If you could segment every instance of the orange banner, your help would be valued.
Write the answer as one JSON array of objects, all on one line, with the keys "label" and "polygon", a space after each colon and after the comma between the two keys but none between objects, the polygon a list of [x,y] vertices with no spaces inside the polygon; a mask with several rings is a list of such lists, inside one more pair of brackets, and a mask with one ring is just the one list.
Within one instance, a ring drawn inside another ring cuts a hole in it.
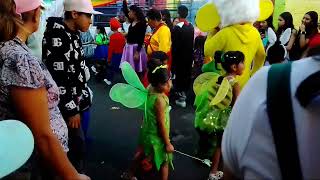
[{"label": "orange banner", "polygon": [[94,7],[96,7],[107,6],[107,5],[116,3],[117,0],[92,0],[92,3]]}]

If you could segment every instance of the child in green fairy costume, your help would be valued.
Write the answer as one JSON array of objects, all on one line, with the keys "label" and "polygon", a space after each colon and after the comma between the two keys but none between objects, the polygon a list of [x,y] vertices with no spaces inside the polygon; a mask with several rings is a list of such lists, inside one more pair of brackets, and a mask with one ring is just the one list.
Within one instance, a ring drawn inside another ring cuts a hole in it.
[{"label": "child in green fairy costume", "polygon": [[199,151],[206,151],[210,148],[213,136],[217,138],[217,146],[213,158],[212,168],[209,179],[218,179],[224,174],[218,170],[221,153],[221,142],[224,129],[226,125],[233,105],[240,92],[240,87],[236,80],[236,76],[241,75],[244,69],[244,54],[239,51],[229,51],[225,53],[218,51],[214,55],[216,69],[218,69],[216,64],[221,64],[222,68],[226,71],[226,74],[222,76],[219,74],[212,72],[207,72],[202,74],[195,80],[193,88],[196,95],[195,104],[196,109],[195,116],[195,127],[199,133],[200,137],[199,144]]},{"label": "child in green fairy costume", "polygon": [[[144,110],[144,115],[143,124],[139,134],[139,145],[143,148],[143,153],[152,163],[156,169],[159,172],[162,180],[168,179],[169,169],[169,164],[173,169],[172,158],[172,153],[174,152],[174,148],[169,139],[170,123],[169,110],[170,112],[169,104],[169,100],[166,95],[170,90],[172,85],[166,65],[162,65],[155,61],[148,61],[148,80],[151,85],[146,90],[141,83],[138,77],[128,62],[121,63],[121,69],[124,77],[128,84],[119,83],[113,86],[110,91],[110,95],[111,99],[124,105],[130,108],[138,108]],[[129,179],[134,179],[132,174],[129,174]]]},{"label": "child in green fairy costume", "polygon": [[173,169],[172,159],[172,155],[174,148],[170,141],[169,137],[170,125],[170,118],[169,114],[170,110],[169,105],[169,100],[166,94],[170,92],[171,86],[172,86],[170,78],[166,65],[162,65],[154,68],[150,68],[148,72],[148,79],[151,85],[148,91],[148,95],[146,103],[146,109],[143,122],[142,129],[142,143],[144,150],[146,156],[152,157],[157,170],[160,170],[161,179],[168,179],[169,163]]}]

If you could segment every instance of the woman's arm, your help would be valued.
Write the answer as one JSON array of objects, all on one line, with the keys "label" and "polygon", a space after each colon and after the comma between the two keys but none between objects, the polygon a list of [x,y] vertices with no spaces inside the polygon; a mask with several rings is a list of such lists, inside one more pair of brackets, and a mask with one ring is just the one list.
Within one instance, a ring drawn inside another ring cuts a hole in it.
[{"label": "woman's arm", "polygon": [[129,19],[129,12],[127,2],[126,0],[123,0],[123,9],[122,9],[126,17]]},{"label": "woman's arm", "polygon": [[290,39],[286,47],[287,51],[290,51],[292,48],[297,36],[297,31],[295,30],[294,29],[291,35]]},{"label": "woman's arm", "polygon": [[306,47],[309,42],[309,38],[308,37],[307,39],[305,34],[300,34],[299,40],[300,48],[302,49]]},{"label": "woman's arm", "polygon": [[49,163],[52,168],[56,171],[59,176],[65,180],[71,180],[80,179],[79,175],[68,159],[65,152],[63,150],[61,145],[51,129],[50,124],[48,106],[47,97],[47,93],[45,88],[34,89],[18,87],[11,87],[11,96],[15,107],[17,111],[19,116],[27,125],[31,130],[34,136],[35,140],[36,147],[45,161]]},{"label": "woman's arm", "polygon": [[301,24],[300,29],[299,27],[301,34],[300,32],[299,41],[300,47],[301,49],[305,48],[305,46],[309,43],[309,39],[307,38],[306,37],[306,28],[304,24]]}]

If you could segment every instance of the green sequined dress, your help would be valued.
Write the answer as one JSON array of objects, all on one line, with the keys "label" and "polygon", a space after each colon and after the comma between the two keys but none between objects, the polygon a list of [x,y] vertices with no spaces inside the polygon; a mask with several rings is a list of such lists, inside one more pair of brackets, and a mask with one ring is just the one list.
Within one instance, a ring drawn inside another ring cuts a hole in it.
[{"label": "green sequined dress", "polygon": [[234,78],[229,79],[230,87],[227,91],[225,98],[218,104],[211,106],[210,103],[215,96],[216,96],[218,91],[220,87],[220,84],[217,84],[218,78],[214,78],[216,79],[211,79],[206,88],[202,90],[200,94],[196,95],[196,98],[194,104],[196,108],[195,117],[195,123],[194,121],[195,128],[198,128],[203,131],[209,133],[219,132],[223,131],[227,124],[228,119],[231,112],[231,106],[233,95],[233,87],[236,82]]},{"label": "green sequined dress", "polygon": [[156,166],[157,170],[160,170],[161,166],[164,162],[168,162],[173,169],[173,164],[172,162],[173,156],[171,153],[167,153],[165,148],[165,144],[160,134],[157,122],[155,110],[155,103],[158,98],[162,98],[166,101],[165,114],[165,126],[168,133],[169,133],[170,129],[169,101],[168,97],[162,94],[149,92],[147,100],[145,106],[145,113],[142,127],[140,131],[139,143],[143,146],[146,156],[150,156],[153,157],[154,162]]}]

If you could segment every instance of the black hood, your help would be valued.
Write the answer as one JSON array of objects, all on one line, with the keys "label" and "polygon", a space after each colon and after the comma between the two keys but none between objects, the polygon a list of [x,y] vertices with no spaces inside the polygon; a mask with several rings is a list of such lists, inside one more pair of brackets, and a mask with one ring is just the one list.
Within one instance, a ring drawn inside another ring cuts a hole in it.
[{"label": "black hood", "polygon": [[54,25],[56,24],[60,25],[64,27],[64,25],[63,18],[59,17],[49,17],[47,20],[47,29],[53,29]]}]

